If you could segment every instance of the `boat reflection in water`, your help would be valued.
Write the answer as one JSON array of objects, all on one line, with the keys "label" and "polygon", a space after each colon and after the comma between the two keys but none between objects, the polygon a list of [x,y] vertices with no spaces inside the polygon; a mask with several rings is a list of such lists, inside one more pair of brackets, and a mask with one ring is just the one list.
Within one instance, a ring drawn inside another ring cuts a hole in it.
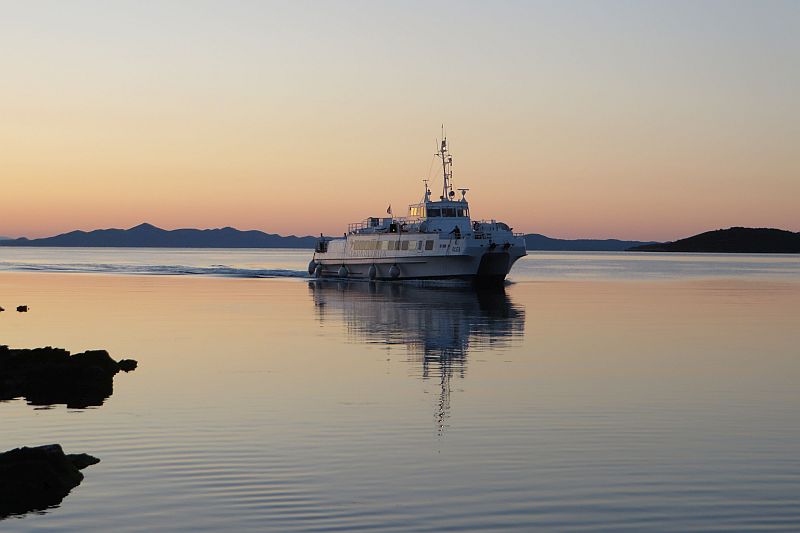
[{"label": "boat reflection in water", "polygon": [[385,345],[402,345],[406,347],[417,376],[424,380],[434,379],[440,381],[440,393],[436,410],[437,424],[441,432],[449,415],[452,376],[465,377],[468,354],[500,349],[523,336],[525,320],[524,309],[515,306],[502,287],[482,289],[458,287],[426,287],[394,283],[331,281],[318,280],[308,283],[320,322],[342,320],[352,341]]}]

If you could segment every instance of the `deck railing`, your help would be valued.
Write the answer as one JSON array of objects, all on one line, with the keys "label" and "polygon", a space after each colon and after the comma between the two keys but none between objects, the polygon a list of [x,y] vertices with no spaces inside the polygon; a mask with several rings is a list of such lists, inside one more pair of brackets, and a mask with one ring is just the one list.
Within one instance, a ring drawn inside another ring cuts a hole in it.
[{"label": "deck railing", "polygon": [[[409,224],[418,220],[414,219],[410,219],[405,217],[384,217],[386,218],[371,217],[359,222],[348,224],[348,233],[356,233],[366,229],[374,228],[375,229],[383,228],[388,230],[388,227],[383,225],[383,220],[391,219],[391,222],[400,225]],[[374,226],[371,222],[377,218],[380,222]]]},{"label": "deck railing", "polygon": [[[355,223],[348,224],[348,234],[354,234],[359,233],[365,230],[372,229],[379,233],[387,232],[389,228],[383,224],[390,217],[382,218],[378,218],[379,222],[376,226],[373,221],[378,217],[371,217]],[[410,231],[415,232],[419,230],[419,224],[420,220],[416,218],[400,217],[395,217],[390,219],[392,223],[396,224],[401,227],[407,225],[408,229],[402,228],[403,233]],[[505,229],[509,227],[504,223],[499,223],[494,219],[484,220],[472,221],[473,228],[481,228],[481,226],[488,226],[487,230]],[[492,237],[486,232],[476,229],[473,233],[474,238],[479,239],[484,239]],[[524,237],[524,233],[516,232],[512,232],[514,237]],[[503,224],[506,228],[498,228],[498,224]]]}]

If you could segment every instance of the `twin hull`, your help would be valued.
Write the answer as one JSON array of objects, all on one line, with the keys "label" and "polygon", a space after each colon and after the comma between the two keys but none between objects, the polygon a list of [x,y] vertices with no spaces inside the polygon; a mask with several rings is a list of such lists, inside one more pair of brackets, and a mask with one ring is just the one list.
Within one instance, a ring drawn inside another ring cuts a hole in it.
[{"label": "twin hull", "polygon": [[[314,261],[317,266],[314,273],[319,277],[330,277],[385,280],[438,279],[456,279],[468,281],[498,283],[503,281],[515,261],[526,254],[524,240],[518,237],[507,239],[502,244],[474,238],[454,239],[441,238],[437,235],[412,237],[404,235],[401,240],[394,236],[382,239],[353,237],[329,241],[327,252],[315,254]],[[390,243],[398,249],[387,249],[385,243]],[[402,241],[409,241],[405,247],[412,249],[401,249]]]}]

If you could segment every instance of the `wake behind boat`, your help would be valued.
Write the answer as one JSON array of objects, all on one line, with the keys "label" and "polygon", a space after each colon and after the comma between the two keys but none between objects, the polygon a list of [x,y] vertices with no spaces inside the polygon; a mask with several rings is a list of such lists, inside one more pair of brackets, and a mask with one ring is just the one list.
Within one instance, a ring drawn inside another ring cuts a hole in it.
[{"label": "wake behind boat", "polygon": [[318,240],[313,257],[308,266],[309,273],[317,277],[330,277],[375,280],[424,280],[457,279],[483,284],[501,284],[514,263],[526,254],[524,238],[505,223],[494,220],[471,221],[466,194],[469,189],[459,188],[460,198],[456,199],[452,184],[452,158],[448,149],[447,140],[444,135],[436,155],[442,160],[443,188],[438,200],[432,200],[426,179],[424,196],[421,202],[409,206],[407,217],[393,217],[389,208],[387,217],[371,217],[360,223],[351,224],[343,238],[333,239],[322,237]]}]

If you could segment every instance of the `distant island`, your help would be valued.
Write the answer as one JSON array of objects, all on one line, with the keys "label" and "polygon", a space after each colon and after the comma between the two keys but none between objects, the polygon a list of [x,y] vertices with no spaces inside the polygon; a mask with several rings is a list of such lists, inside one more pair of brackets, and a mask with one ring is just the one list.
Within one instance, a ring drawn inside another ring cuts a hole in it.
[{"label": "distant island", "polygon": [[672,242],[639,245],[629,248],[629,251],[658,252],[695,252],[718,253],[800,253],[800,233],[777,229],[733,227],[733,228],[710,231]]},{"label": "distant island", "polygon": [[229,227],[218,229],[185,229],[167,230],[145,223],[129,229],[106,229],[90,231],[74,231],[51,237],[35,239],[20,238],[0,242],[0,246],[65,247],[158,247],[181,248],[313,248],[317,238],[309,236],[301,237],[270,234],[255,230],[244,231]]},{"label": "distant island", "polygon": [[[318,237],[306,236],[283,236],[255,230],[244,231],[229,227],[218,229],[186,229],[166,230],[147,223],[144,223],[129,229],[105,229],[90,231],[74,231],[50,237],[33,239],[23,238],[0,240],[0,246],[61,247],[161,247],[184,248],[313,248]],[[623,251],[633,246],[652,243],[640,241],[625,241],[614,239],[579,239],[573,240],[552,238],[538,234],[527,234],[525,238],[527,249],[531,251]]]},{"label": "distant island", "polygon": [[[50,237],[33,239],[23,238],[0,240],[0,246],[61,247],[150,247],[173,248],[285,248],[310,249],[314,247],[318,237],[308,236],[283,236],[255,230],[244,231],[229,227],[214,229],[186,229],[166,230],[147,223],[143,223],[129,229],[105,229],[90,231],[74,231]],[[540,234],[525,234],[527,251],[637,251],[660,252],[727,252],[750,253],[800,253],[800,233],[775,229],[731,228],[703,233],[686,239],[665,243],[611,239],[561,239],[548,237]]]},{"label": "distant island", "polygon": [[525,234],[526,249],[530,251],[624,251],[635,246],[653,244],[658,244],[654,241],[629,241],[614,239],[564,239],[552,238],[539,234]]}]

